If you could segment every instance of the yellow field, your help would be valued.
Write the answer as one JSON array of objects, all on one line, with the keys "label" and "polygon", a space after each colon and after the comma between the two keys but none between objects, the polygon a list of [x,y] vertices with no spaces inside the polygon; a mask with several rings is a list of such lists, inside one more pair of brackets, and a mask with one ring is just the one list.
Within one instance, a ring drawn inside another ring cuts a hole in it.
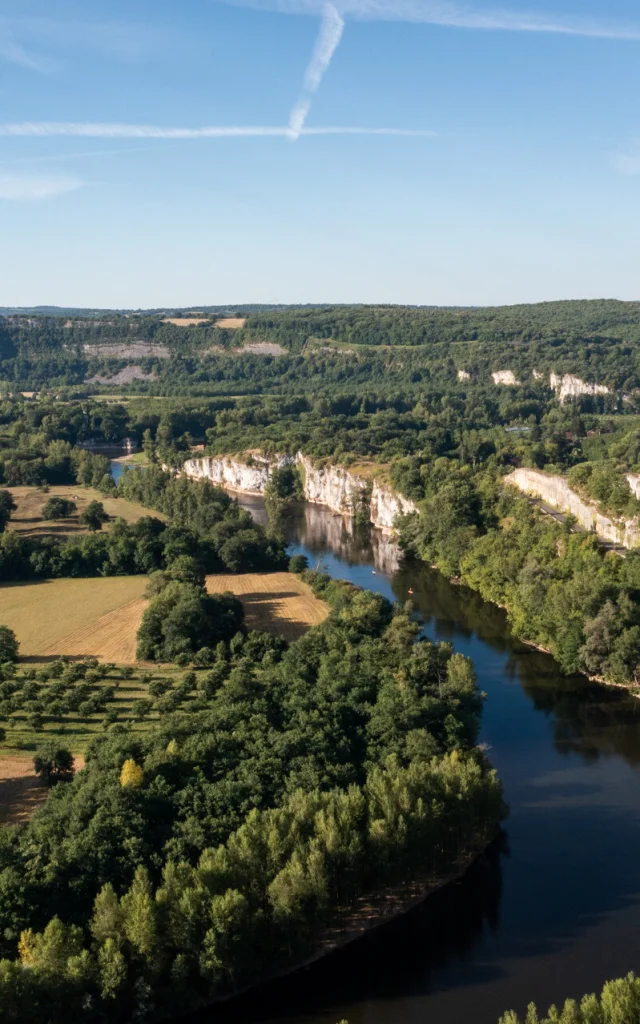
[{"label": "yellow field", "polygon": [[328,606],[314,596],[309,587],[292,573],[262,573],[237,575],[207,576],[207,591],[215,595],[229,590],[240,598],[244,606],[247,627],[282,635],[289,641],[295,641],[312,626],[320,624],[328,616]]},{"label": "yellow field", "polygon": [[[20,644],[20,656],[36,660],[65,655],[72,657],[97,657],[102,663],[136,664],[136,635],[148,603],[143,595],[147,582],[147,576],[84,579],[63,579],[40,582],[8,584],[0,588],[0,622],[14,630]],[[292,641],[326,618],[328,610],[295,575],[288,573],[207,576],[207,590],[214,595],[230,591],[242,600],[248,627],[279,634]]]},{"label": "yellow field", "polygon": [[94,656],[105,662],[128,663],[135,662],[136,635],[146,603],[142,596],[147,583],[147,576],[85,579],[64,579],[33,583],[8,584],[0,588],[0,622],[14,630],[19,641],[21,656],[40,658],[63,654],[74,656]]},{"label": "yellow field", "polygon": [[[16,530],[30,536],[38,536],[51,535],[65,537],[88,532],[79,522],[79,517],[90,502],[95,500],[102,502],[106,513],[113,517],[120,517],[131,523],[138,521],[141,517],[151,515],[157,518],[164,519],[162,514],[121,498],[103,497],[96,489],[75,485],[52,486],[47,494],[34,487],[20,486],[8,488],[13,496],[18,508],[12,515],[8,529]],[[65,497],[76,502],[78,512],[66,520],[51,522],[42,519],[42,510],[48,499],[53,496]],[[105,524],[105,529],[109,529],[109,524]]]},{"label": "yellow field", "polygon": [[246,318],[235,318],[229,317],[227,318],[222,318],[216,321],[215,322],[214,326],[221,328],[232,329],[242,329],[246,323]]},{"label": "yellow field", "polygon": [[193,317],[191,318],[166,318],[161,322],[170,323],[176,326],[187,327],[191,325],[197,325],[201,323],[206,323],[210,321],[210,318],[206,317],[200,318]]}]

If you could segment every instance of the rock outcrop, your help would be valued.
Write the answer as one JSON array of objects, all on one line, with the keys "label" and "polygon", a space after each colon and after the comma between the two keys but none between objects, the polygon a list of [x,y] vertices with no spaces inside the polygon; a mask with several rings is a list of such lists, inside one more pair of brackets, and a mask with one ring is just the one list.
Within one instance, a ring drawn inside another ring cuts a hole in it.
[{"label": "rock outcrop", "polygon": [[462,381],[464,380],[468,380],[472,377],[469,372],[462,369],[459,369],[457,373],[458,380]]},{"label": "rock outcrop", "polygon": [[492,375],[493,380],[496,385],[513,386],[517,386],[520,384],[512,370],[501,371],[493,372]]},{"label": "rock outcrop", "polygon": [[627,474],[626,478],[629,485],[630,489],[636,498],[640,498],[640,475],[636,474]]},{"label": "rock outcrop", "polygon": [[614,520],[600,513],[596,507],[583,499],[571,489],[565,477],[546,474],[540,471],[528,469],[517,469],[505,478],[505,482],[517,487],[526,494],[540,499],[557,509],[574,516],[580,525],[588,530],[593,530],[604,541],[629,549],[640,547],[640,523],[635,520]]},{"label": "rock outcrop", "polygon": [[566,374],[561,377],[551,372],[550,379],[550,388],[556,392],[561,404],[570,398],[586,395],[592,396],[610,394],[609,389],[603,385],[586,383],[579,378],[570,374]]},{"label": "rock outcrop", "polygon": [[355,473],[342,466],[328,466],[316,467],[311,459],[299,452],[295,457],[287,456],[267,457],[253,452],[245,458],[234,458],[219,456],[188,459],[183,466],[184,474],[193,479],[207,479],[223,487],[240,493],[257,495],[264,493],[271,473],[274,468],[295,462],[302,474],[304,499],[310,503],[321,504],[343,515],[352,516],[360,509],[368,506],[370,522],[376,528],[392,534],[397,516],[418,512],[416,503],[396,493],[383,483]]},{"label": "rock outcrop", "polygon": [[263,456],[253,454],[248,456],[246,461],[224,457],[206,457],[187,460],[182,468],[185,475],[193,479],[206,479],[225,488],[248,494],[264,494],[271,470],[290,461],[283,457],[271,460]]}]

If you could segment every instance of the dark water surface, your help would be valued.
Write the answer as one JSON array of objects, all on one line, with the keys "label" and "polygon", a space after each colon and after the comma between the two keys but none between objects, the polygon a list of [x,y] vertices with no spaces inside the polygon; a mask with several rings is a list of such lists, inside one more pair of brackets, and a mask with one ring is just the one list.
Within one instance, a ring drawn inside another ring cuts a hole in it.
[{"label": "dark water surface", "polygon": [[[510,1007],[522,1012],[531,998],[542,1005],[599,988],[605,980],[640,967],[640,702],[618,690],[595,686],[584,679],[563,677],[553,659],[511,639],[503,613],[466,589],[449,584],[442,576],[421,565],[399,566],[394,546],[380,534],[355,534],[341,518],[318,506],[303,506],[284,526],[293,552],[302,552],[328,572],[396,600],[407,601],[409,586],[415,591],[412,599],[430,638],[447,641],[473,659],[481,688],[487,693],[481,739],[490,746],[489,756],[499,772],[511,810],[503,839],[460,882],[450,886],[408,915],[316,965],[237,1002],[189,1017],[191,1024],[210,1024],[221,1020],[257,1024],[335,1024],[344,1017],[353,1024],[492,1024]],[[262,500],[242,498],[240,503],[264,520]]]}]

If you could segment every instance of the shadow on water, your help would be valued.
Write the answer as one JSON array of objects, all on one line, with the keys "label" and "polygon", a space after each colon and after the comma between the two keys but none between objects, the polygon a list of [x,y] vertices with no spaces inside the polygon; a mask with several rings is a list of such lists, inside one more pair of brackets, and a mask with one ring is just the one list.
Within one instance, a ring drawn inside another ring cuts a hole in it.
[{"label": "shadow on water", "polygon": [[[552,657],[523,645],[510,635],[505,613],[421,564],[401,564],[394,544],[382,535],[363,533],[319,506],[301,506],[285,521],[292,552],[304,552],[314,564],[320,557],[326,571],[403,602],[410,596],[427,636],[448,642],[473,659],[480,687],[487,694],[481,736],[502,779],[510,810],[503,838],[458,882],[447,887],[414,911],[310,968],[230,1004],[188,1018],[194,1024],[216,1021],[334,1024],[344,1017],[352,1024],[494,1024],[509,1006],[522,1012],[532,998],[542,1005],[599,988],[606,979],[640,967],[640,703],[623,691],[596,686],[582,677],[564,677]],[[259,498],[241,502],[259,518],[265,511]]]}]

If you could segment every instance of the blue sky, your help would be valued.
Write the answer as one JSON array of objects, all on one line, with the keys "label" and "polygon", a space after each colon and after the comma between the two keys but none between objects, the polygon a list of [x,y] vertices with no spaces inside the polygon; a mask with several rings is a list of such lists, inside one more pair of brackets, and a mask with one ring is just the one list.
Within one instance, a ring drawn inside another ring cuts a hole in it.
[{"label": "blue sky", "polygon": [[445,304],[487,304],[583,297],[640,298],[638,244],[640,233],[640,10],[633,0],[525,0],[449,2],[445,0],[159,0],[57,0],[0,0],[0,305],[41,303],[133,307],[253,302],[399,302]]}]

